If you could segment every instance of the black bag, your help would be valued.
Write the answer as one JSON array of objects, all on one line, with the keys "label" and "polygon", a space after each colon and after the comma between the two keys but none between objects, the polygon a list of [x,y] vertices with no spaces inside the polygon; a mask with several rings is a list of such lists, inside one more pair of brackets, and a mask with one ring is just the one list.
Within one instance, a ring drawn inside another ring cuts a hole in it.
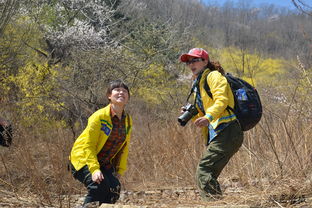
[{"label": "black bag", "polygon": [[[231,73],[227,73],[223,76],[225,76],[232,90],[234,97],[234,103],[235,101],[234,109],[227,105],[227,110],[231,110],[236,116],[240,124],[243,131],[249,130],[255,126],[260,120],[262,116],[262,107],[260,97],[256,89],[251,85],[247,82],[237,77],[234,77]],[[204,87],[208,95],[212,98],[209,86],[206,80]]]},{"label": "black bag", "polygon": [[12,141],[12,134],[13,130],[12,129],[12,125],[9,124],[8,126],[0,125],[0,145],[5,147],[9,147],[11,145]]}]

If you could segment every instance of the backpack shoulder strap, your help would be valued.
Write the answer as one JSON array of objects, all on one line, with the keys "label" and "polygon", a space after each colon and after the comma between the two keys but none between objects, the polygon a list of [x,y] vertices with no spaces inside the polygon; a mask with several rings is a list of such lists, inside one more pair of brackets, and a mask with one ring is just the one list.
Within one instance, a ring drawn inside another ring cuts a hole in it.
[{"label": "backpack shoulder strap", "polygon": [[205,79],[204,86],[205,91],[206,91],[210,98],[213,98],[210,88],[207,82],[207,78],[208,74]]}]

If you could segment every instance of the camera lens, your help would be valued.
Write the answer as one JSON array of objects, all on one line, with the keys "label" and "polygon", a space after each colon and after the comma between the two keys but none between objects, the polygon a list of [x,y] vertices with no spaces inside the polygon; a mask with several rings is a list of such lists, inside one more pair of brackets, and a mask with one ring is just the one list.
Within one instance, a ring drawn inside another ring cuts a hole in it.
[{"label": "camera lens", "polygon": [[193,116],[189,111],[185,111],[179,118],[178,116],[178,122],[179,122],[181,126],[185,126],[186,124]]}]

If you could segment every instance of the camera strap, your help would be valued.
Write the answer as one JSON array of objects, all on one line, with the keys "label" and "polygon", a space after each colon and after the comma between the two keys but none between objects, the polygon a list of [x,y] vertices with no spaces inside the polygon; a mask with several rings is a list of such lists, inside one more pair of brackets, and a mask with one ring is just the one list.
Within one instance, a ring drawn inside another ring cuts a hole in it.
[{"label": "camera strap", "polygon": [[192,86],[191,90],[186,100],[187,104],[190,97],[194,91],[194,87]]},{"label": "camera strap", "polygon": [[[198,81],[194,81],[196,82],[193,82],[192,87],[188,96],[186,100],[186,103],[188,103],[190,97],[193,93],[195,91],[195,87],[198,85]],[[196,103],[196,99],[194,99],[194,107]]]},{"label": "camera strap", "polygon": [[[187,98],[186,102],[188,103],[188,101],[192,93],[195,92],[195,90],[196,87],[196,90],[197,90],[199,90],[199,83],[203,74],[205,70],[202,70],[196,79],[193,83],[191,90]],[[197,95],[198,96],[196,93],[195,99],[194,100],[194,107],[196,104],[196,100],[198,99]],[[199,108],[202,110],[205,110],[201,108],[203,108],[202,104],[198,103]],[[201,92],[198,92],[196,91],[196,92],[197,93],[199,93]]]}]

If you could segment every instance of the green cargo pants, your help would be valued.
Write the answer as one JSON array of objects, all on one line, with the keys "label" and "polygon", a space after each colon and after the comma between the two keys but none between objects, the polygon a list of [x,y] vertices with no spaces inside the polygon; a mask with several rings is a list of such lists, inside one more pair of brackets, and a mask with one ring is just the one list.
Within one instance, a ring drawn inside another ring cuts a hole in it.
[{"label": "green cargo pants", "polygon": [[201,159],[197,168],[196,175],[196,179],[198,187],[199,187],[201,196],[204,200],[208,198],[213,198],[212,194],[213,195],[220,195],[222,194],[220,186],[217,179],[223,169],[233,155],[238,151],[241,146],[243,142],[243,133],[238,122],[233,122],[218,134],[209,144]]}]

